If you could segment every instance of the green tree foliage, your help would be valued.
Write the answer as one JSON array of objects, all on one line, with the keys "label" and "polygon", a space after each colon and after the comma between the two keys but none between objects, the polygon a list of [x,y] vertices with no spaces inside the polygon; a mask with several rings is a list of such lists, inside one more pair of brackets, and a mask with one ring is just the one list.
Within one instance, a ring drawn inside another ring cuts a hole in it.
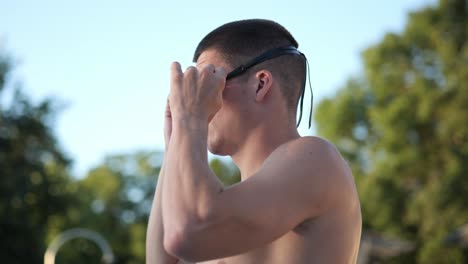
[{"label": "green tree foliage", "polygon": [[236,183],[240,182],[241,177],[240,172],[236,166],[231,162],[227,163],[215,158],[210,161],[210,166],[213,171],[223,183],[225,187],[226,186],[229,186]]},{"label": "green tree foliage", "polygon": [[[76,194],[79,201],[76,205],[69,207],[68,218],[55,230],[54,235],[66,229],[75,227],[88,228],[101,234],[109,243],[116,257],[117,263],[144,263],[145,257],[145,244],[146,226],[152,202],[156,182],[162,158],[162,153],[156,152],[142,151],[133,154],[119,155],[113,155],[106,158],[102,164],[89,171],[86,177],[75,182]],[[89,241],[77,239],[66,244],[61,248],[57,257],[57,263],[100,263],[101,251]]]},{"label": "green tree foliage", "polygon": [[[145,263],[145,245],[146,227],[153,199],[156,184],[163,156],[161,152],[141,151],[135,153],[116,155],[112,155],[106,158],[102,164],[89,171],[86,177],[75,182],[74,189],[79,203],[69,205],[67,218],[59,218],[55,225],[55,229],[51,231],[50,237],[56,236],[60,232],[73,227],[79,227],[91,229],[101,234],[110,244],[116,256],[117,263]],[[57,263],[100,263],[101,252],[93,243],[86,240],[77,239],[65,244],[59,251],[57,258]],[[225,163],[217,159],[213,159],[210,163],[211,167],[225,185],[231,185],[240,179],[239,171],[230,164]]]},{"label": "green tree foliage", "polygon": [[66,171],[69,162],[59,148],[51,127],[55,111],[51,100],[46,100],[36,104],[32,103],[18,88],[12,91],[13,97],[8,104],[4,97],[6,90],[5,85],[10,69],[10,62],[2,52],[0,56],[0,103],[0,135],[0,258],[2,263],[42,263],[46,237],[50,218],[65,214],[68,205],[73,203],[74,197],[69,188],[70,179]]},{"label": "green tree foliage", "polygon": [[355,175],[361,199],[364,228],[381,232],[392,237],[397,237],[415,242],[416,250],[409,254],[388,261],[388,263],[468,263],[468,254],[466,250],[443,245],[443,240],[448,233],[468,221],[468,17],[468,5],[466,0],[442,0],[435,6],[431,6],[410,14],[406,27],[402,33],[389,33],[377,44],[363,52],[364,76],[350,79],[342,89],[332,98],[323,100],[319,105],[316,117],[318,132],[336,143],[348,161]]}]

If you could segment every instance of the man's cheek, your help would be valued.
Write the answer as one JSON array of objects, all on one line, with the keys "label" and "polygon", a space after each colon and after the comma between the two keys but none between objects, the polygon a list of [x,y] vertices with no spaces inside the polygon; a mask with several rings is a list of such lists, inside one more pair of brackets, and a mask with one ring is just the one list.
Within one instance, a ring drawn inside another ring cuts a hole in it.
[{"label": "man's cheek", "polygon": [[223,100],[223,105],[221,107],[214,115],[211,119],[209,123],[210,123],[210,124],[214,122],[214,124],[218,123],[220,121],[216,121],[219,120],[223,119],[223,117],[225,110],[224,112],[225,106],[225,100]]},{"label": "man's cheek", "polygon": [[214,114],[214,115],[209,118],[208,122],[209,126],[212,126],[214,123],[218,115],[219,111],[218,112]]}]

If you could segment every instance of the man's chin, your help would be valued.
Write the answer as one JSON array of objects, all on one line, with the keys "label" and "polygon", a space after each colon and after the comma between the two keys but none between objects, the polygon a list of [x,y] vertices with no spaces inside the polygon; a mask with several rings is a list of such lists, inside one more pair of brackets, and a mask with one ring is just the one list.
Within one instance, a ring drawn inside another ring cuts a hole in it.
[{"label": "man's chin", "polygon": [[208,151],[213,154],[215,155],[222,156],[226,156],[232,154],[228,151],[228,149],[222,146],[224,145],[219,142],[213,142],[208,144]]},{"label": "man's chin", "polygon": [[209,146],[208,148],[209,152],[215,155],[222,156],[226,156],[230,154],[225,152],[220,148],[218,147],[213,147]]}]

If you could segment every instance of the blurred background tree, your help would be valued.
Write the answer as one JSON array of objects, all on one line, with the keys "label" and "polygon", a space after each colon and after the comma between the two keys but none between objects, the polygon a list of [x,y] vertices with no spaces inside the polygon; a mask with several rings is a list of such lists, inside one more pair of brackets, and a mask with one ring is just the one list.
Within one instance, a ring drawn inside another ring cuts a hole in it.
[{"label": "blurred background tree", "polygon": [[355,175],[362,203],[364,229],[377,231],[390,237],[399,238],[416,242],[416,250],[384,263],[468,263],[468,250],[442,245],[447,234],[468,221],[468,44],[468,5],[466,0],[441,0],[437,6],[427,8],[410,14],[405,30],[401,33],[389,33],[378,43],[363,51],[364,75],[352,78],[331,98],[324,100],[319,104],[315,118],[319,134],[335,142],[348,161]]},{"label": "blurred background tree", "polygon": [[0,51],[0,213],[0,258],[3,263],[41,263],[45,249],[44,239],[48,231],[51,218],[64,215],[69,205],[74,203],[76,198],[69,185],[71,179],[67,173],[68,159],[59,148],[51,127],[56,108],[52,100],[45,100],[37,104],[32,103],[22,92],[20,87],[8,92],[13,95],[10,101],[5,99],[5,86],[11,66],[11,62],[7,55]]},{"label": "blurred background tree", "polygon": [[[69,228],[78,227],[84,227],[98,232],[110,243],[118,263],[144,263],[146,226],[151,206],[154,189],[162,158],[162,153],[156,152],[142,152],[125,155],[113,155],[106,158],[102,164],[89,171],[86,177],[74,183],[79,201],[75,206],[69,207],[68,216],[65,222],[59,224],[54,232],[54,236],[59,232]],[[85,240],[78,239],[64,245],[57,256],[57,263],[83,263],[85,259],[87,263],[100,263],[100,253],[96,246]]]},{"label": "blurred background tree", "polygon": [[[114,252],[118,263],[145,263],[145,247],[146,227],[152,203],[156,183],[163,157],[162,152],[141,151],[136,153],[108,156],[102,164],[89,171],[86,177],[75,182],[76,195],[80,202],[69,208],[67,220],[56,227],[53,236],[59,232],[72,227],[82,227],[97,231],[108,240]],[[64,245],[57,256],[57,263],[100,263],[100,251],[95,245],[85,240],[78,239]],[[234,183],[240,176],[239,172],[231,165],[216,159],[210,160],[210,165],[223,182],[227,185]]]}]

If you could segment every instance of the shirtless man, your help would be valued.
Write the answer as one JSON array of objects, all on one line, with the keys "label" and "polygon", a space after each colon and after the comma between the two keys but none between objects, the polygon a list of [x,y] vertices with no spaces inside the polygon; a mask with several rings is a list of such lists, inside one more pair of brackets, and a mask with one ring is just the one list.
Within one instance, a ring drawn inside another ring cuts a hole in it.
[{"label": "shirtless man", "polygon": [[[306,71],[305,57],[296,50],[298,44],[289,32],[279,24],[266,20],[245,20],[226,24],[214,30],[201,41],[196,50],[194,60],[196,67],[189,67],[184,73],[177,62],[171,65],[171,88],[166,112],[165,127],[166,152],[158,182],[148,227],[146,252],[148,264],[192,263],[233,264],[270,264],[331,263],[344,264],[356,262],[361,234],[361,218],[360,205],[353,178],[349,168],[336,149],[329,141],[316,137],[300,137],[296,127],[296,108],[304,88]],[[219,155],[230,155],[241,171],[242,181],[230,187],[223,187],[208,165],[207,150]]]}]

